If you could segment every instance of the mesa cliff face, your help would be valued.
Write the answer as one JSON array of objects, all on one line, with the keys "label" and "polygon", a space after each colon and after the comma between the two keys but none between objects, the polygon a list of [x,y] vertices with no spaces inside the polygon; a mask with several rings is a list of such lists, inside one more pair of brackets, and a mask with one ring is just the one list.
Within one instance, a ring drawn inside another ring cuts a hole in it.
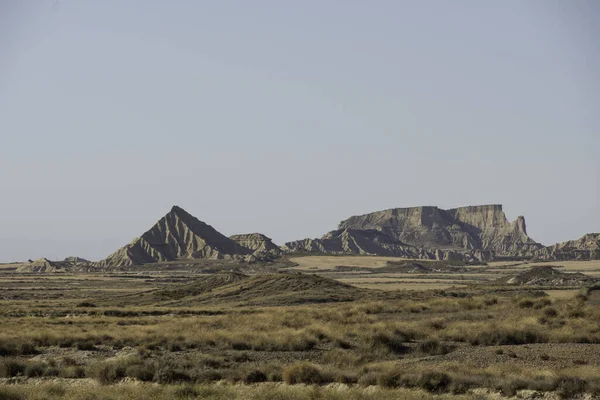
[{"label": "mesa cliff face", "polygon": [[457,251],[472,250],[493,251],[496,256],[503,257],[517,257],[530,255],[543,247],[527,235],[525,221],[522,217],[511,223],[507,220],[501,205],[481,205],[444,210],[434,206],[390,209],[348,218],[340,223],[339,228],[344,229],[377,230],[402,243],[418,247]]},{"label": "mesa cliff face", "polygon": [[99,267],[125,267],[134,265],[183,259],[198,258],[221,259],[249,255],[253,251],[240,245],[233,240],[221,234],[211,226],[197,219],[178,206],[174,206],[171,211],[162,218],[149,230],[140,237],[135,239],[129,244],[121,248],[103,260],[95,264]]},{"label": "mesa cliff face", "polygon": [[320,239],[306,239],[287,243],[281,248],[286,252],[300,252],[319,253],[335,255],[349,254],[364,255],[370,255],[438,260],[461,260],[473,262],[487,260],[490,256],[482,251],[459,252],[451,250],[429,249],[407,245],[380,231],[373,229],[340,229],[326,234]]}]

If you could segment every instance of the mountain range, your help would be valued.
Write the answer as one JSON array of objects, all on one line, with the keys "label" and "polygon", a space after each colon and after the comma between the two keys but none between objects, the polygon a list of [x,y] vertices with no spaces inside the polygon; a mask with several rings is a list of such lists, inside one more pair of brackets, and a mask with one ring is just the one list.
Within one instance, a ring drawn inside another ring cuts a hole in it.
[{"label": "mountain range", "polygon": [[43,272],[59,270],[65,266],[82,266],[95,269],[124,268],[151,263],[199,259],[232,259],[246,262],[271,261],[285,254],[296,253],[376,255],[438,260],[459,260],[469,262],[483,262],[500,259],[538,259],[549,260],[600,259],[600,233],[588,234],[579,239],[545,247],[528,236],[524,217],[520,216],[513,222],[507,220],[501,205],[481,205],[455,208],[446,210],[433,206],[388,209],[351,217],[341,222],[336,230],[331,231],[316,239],[305,239],[286,243],[280,247],[274,244],[270,238],[260,233],[238,234],[227,237],[208,224],[199,220],[180,207],[175,206],[148,230],[101,261],[92,262],[72,256],[61,262],[54,262],[44,259],[24,263],[19,271]]}]

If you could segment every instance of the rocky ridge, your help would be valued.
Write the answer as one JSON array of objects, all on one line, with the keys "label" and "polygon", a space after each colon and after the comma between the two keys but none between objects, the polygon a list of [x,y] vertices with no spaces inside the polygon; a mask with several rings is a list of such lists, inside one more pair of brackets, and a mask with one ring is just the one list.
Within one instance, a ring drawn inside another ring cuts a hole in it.
[{"label": "rocky ridge", "polygon": [[463,207],[446,210],[433,206],[389,209],[351,217],[341,222],[337,230],[327,233],[320,239],[307,239],[286,243],[282,248],[288,252],[317,252],[327,254],[354,254],[377,255],[442,260],[485,261],[498,257],[511,258],[529,257],[544,247],[532,239],[527,235],[524,217],[519,217],[512,223],[508,221],[500,205],[483,205]]},{"label": "rocky ridge", "polygon": [[17,268],[16,272],[61,272],[65,271],[65,267],[64,262],[54,262],[49,260],[45,258],[41,258],[34,261],[30,261],[23,264]]},{"label": "rocky ridge", "polygon": [[540,249],[536,254],[536,258],[551,260],[593,260],[600,259],[600,233],[589,233],[578,239],[560,243]]}]

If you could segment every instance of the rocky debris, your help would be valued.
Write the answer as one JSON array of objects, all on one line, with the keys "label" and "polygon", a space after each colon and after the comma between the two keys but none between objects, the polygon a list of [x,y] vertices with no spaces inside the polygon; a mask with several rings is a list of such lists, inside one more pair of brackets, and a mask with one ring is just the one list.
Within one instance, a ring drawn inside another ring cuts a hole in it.
[{"label": "rocky debris", "polygon": [[149,263],[198,258],[218,259],[235,258],[241,258],[252,253],[250,249],[243,247],[235,241],[221,234],[211,226],[197,219],[178,206],[173,206],[172,210],[162,218],[149,230],[139,237],[95,265],[102,268],[109,267],[124,267]]},{"label": "rocky debris", "polygon": [[41,258],[34,261],[30,260],[17,268],[16,272],[65,272],[65,266],[58,262],[54,262],[49,260],[45,258]]},{"label": "rocky debris", "polygon": [[400,242],[417,247],[445,250],[474,250],[493,251],[496,256],[503,257],[521,257],[530,255],[543,247],[527,235],[524,217],[518,217],[516,221],[509,223],[500,205],[480,205],[444,210],[434,206],[390,209],[352,217],[340,223],[339,229],[377,230]]},{"label": "rocky debris", "polygon": [[540,259],[555,260],[593,260],[600,259],[600,233],[589,233],[578,239],[565,242],[546,247],[536,252],[536,257]]},{"label": "rocky debris", "polygon": [[548,266],[534,266],[528,270],[512,276],[503,277],[495,281],[496,283],[512,285],[543,286],[561,286],[576,287],[591,285],[599,280],[581,273],[568,273],[557,270],[558,267]]}]

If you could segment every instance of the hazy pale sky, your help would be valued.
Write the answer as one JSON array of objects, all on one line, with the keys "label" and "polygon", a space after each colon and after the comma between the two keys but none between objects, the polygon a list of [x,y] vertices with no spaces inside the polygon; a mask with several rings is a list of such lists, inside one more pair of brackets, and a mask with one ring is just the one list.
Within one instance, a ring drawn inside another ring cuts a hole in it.
[{"label": "hazy pale sky", "polygon": [[406,1],[303,0],[299,1],[0,0],[0,262],[42,257],[61,259],[72,254],[98,260],[139,235],[177,204],[225,234],[261,231],[279,243],[324,234],[348,216],[393,207],[432,205],[450,207],[501,202],[510,220],[525,214],[530,236],[547,245],[600,230],[600,2],[594,0]]}]

